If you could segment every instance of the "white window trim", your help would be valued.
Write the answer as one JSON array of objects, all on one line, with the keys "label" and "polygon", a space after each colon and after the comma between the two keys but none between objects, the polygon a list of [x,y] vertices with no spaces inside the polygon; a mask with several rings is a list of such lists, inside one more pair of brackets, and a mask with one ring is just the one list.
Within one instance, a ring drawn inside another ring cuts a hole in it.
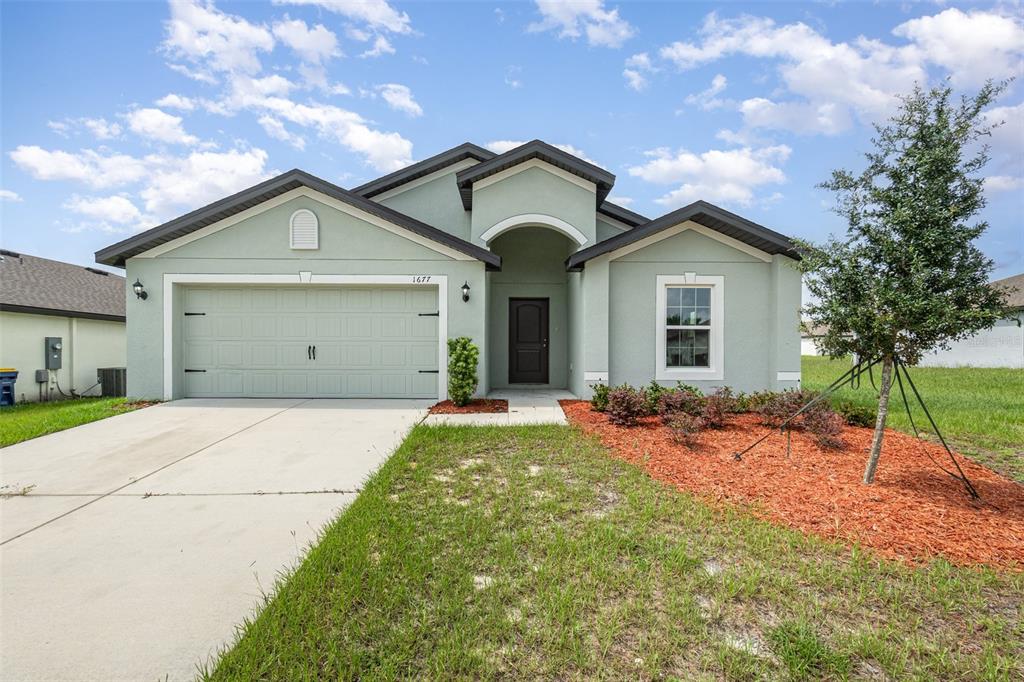
[{"label": "white window trim", "polygon": [[[686,273],[682,275],[657,275],[655,298],[656,304],[655,323],[656,355],[656,380],[681,381],[719,381],[724,379],[724,276],[706,275],[698,275],[694,273]],[[710,367],[704,368],[671,368],[666,366],[666,327],[665,316],[668,286],[711,286]]]},{"label": "white window trim", "polygon": [[448,275],[355,275],[313,274],[306,271],[295,274],[191,274],[165,273],[163,279],[163,341],[164,401],[174,400],[175,377],[183,380],[183,372],[175,372],[174,362],[174,326],[175,312],[173,304],[174,285],[203,284],[320,285],[367,285],[398,284],[410,286],[437,287],[438,293],[438,401],[447,400],[448,372],[448,351],[447,346],[448,324]]},{"label": "white window trim", "polygon": [[[306,208],[299,208],[292,213],[289,219],[289,245],[291,250],[319,250],[319,220],[314,212]],[[295,240],[295,228],[294,224],[297,217],[307,215],[312,216],[315,224],[315,234],[312,246],[297,246]]]}]

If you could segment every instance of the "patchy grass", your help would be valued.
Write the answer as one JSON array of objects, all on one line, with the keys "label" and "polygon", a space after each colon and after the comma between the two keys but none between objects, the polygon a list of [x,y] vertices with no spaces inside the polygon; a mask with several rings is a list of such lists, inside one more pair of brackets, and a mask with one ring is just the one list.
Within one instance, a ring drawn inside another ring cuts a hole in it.
[{"label": "patchy grass", "polygon": [[149,403],[128,402],[126,398],[83,398],[79,399],[32,403],[23,403],[10,407],[0,409],[0,448],[51,433],[63,430],[147,406]]},{"label": "patchy grass", "polygon": [[708,506],[652,480],[637,468],[613,458],[594,440],[573,427],[419,427],[366,485],[361,495],[323,534],[300,567],[280,583],[260,614],[241,628],[238,643],[201,673],[207,679],[669,679],[862,678],[1008,680],[1024,676],[1024,575],[955,568],[939,561],[916,570],[784,529],[729,508]]},{"label": "patchy grass", "polygon": [[[1011,369],[967,368],[911,368],[910,373],[930,411],[943,433],[957,448],[977,461],[1020,482],[1024,482],[1024,371]],[[824,389],[850,367],[849,361],[804,355],[802,362],[802,385],[811,389]],[[845,388],[838,392],[837,396],[874,409],[877,405],[877,395],[866,375],[859,389]],[[894,390],[890,403],[889,426],[909,433],[913,431],[898,391]],[[917,427],[929,431],[926,415],[914,403],[909,387],[905,387]],[[876,385],[880,380],[880,370],[875,370]]]}]

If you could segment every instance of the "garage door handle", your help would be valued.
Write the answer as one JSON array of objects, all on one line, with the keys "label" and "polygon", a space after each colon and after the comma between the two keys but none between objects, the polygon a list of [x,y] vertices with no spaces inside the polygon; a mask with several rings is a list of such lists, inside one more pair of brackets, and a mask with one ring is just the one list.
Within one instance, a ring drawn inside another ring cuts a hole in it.
[{"label": "garage door handle", "polygon": [[440,370],[419,370],[419,373],[427,373],[438,374]]},{"label": "garage door handle", "polygon": [[312,358],[312,347],[311,345],[307,345],[307,359],[311,360]]},{"label": "garage door handle", "polygon": [[189,369],[185,368],[183,372],[190,373],[204,373],[207,371],[204,369]]},{"label": "garage door handle", "polygon": [[316,347],[314,344],[312,347],[312,359],[315,360],[316,360]]},{"label": "garage door handle", "polygon": [[439,312],[436,312],[432,313],[419,313],[418,316],[428,316],[439,317]]}]

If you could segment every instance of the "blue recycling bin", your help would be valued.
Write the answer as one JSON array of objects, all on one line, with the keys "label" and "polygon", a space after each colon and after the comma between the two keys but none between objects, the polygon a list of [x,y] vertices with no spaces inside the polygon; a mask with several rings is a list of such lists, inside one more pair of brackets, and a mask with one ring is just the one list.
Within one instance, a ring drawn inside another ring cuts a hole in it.
[{"label": "blue recycling bin", "polygon": [[15,369],[3,368],[0,371],[0,407],[14,406],[15,402],[15,385],[18,373]]}]

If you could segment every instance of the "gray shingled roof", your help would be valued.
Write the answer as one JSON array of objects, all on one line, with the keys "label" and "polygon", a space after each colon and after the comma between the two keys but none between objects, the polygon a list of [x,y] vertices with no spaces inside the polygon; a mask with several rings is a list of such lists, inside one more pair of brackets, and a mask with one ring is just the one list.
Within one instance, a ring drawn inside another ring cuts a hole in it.
[{"label": "gray shingled roof", "polygon": [[125,278],[118,275],[71,264],[3,250],[0,254],[0,310],[46,314],[64,314],[102,319],[125,319]]},{"label": "gray shingled roof", "polygon": [[1007,294],[1007,305],[1012,309],[1024,309],[1024,273],[1016,275],[992,282],[991,287],[1004,290]]}]

